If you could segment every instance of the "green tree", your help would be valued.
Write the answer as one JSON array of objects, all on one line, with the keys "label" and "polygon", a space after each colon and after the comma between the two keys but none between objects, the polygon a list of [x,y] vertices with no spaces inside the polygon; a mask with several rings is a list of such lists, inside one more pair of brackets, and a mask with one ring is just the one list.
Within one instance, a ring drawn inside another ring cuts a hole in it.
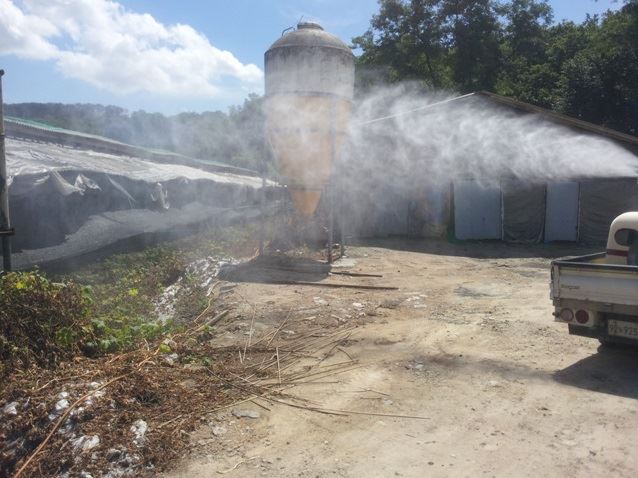
[{"label": "green tree", "polygon": [[368,30],[362,35],[353,39],[353,46],[362,51],[358,59],[358,79],[361,86],[387,81],[416,80],[433,87],[448,87],[450,82],[444,66],[441,62],[445,49],[441,42],[443,34],[439,12],[440,0],[379,0],[379,13],[373,16]]},{"label": "green tree", "polygon": [[448,52],[448,62],[451,67],[453,81],[459,91],[463,93],[480,90],[493,90],[496,84],[501,61],[500,48],[501,27],[498,20],[499,5],[491,0],[442,0],[441,5],[441,14],[444,34],[441,39]]},{"label": "green tree", "polygon": [[608,12],[599,23],[594,19],[589,19],[590,23],[595,22],[595,27],[591,27],[586,31],[587,39],[586,45],[563,65],[559,86],[559,100],[557,104],[558,109],[567,114],[632,134],[638,134],[638,1],[629,1],[619,12]]},{"label": "green tree", "polygon": [[508,4],[504,5],[501,10],[506,19],[501,47],[503,58],[497,89],[502,94],[541,106],[550,107],[554,99],[554,91],[559,78],[559,70],[548,64],[548,47],[550,36],[550,26],[552,19],[552,9],[546,0],[514,0]]}]

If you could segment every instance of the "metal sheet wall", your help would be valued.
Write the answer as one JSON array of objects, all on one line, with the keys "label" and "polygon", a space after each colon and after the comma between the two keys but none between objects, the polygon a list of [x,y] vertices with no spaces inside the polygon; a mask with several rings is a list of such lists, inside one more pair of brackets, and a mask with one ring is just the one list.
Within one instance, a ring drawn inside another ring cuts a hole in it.
[{"label": "metal sheet wall", "polygon": [[544,242],[563,241],[568,241],[575,242],[578,240],[579,206],[579,191],[580,187],[578,182],[557,182],[547,184],[545,227]]},{"label": "metal sheet wall", "polygon": [[496,239],[502,239],[501,201],[501,192],[499,187],[484,187],[474,181],[468,180],[463,180],[454,182],[454,206],[455,228],[456,238],[463,240]]}]

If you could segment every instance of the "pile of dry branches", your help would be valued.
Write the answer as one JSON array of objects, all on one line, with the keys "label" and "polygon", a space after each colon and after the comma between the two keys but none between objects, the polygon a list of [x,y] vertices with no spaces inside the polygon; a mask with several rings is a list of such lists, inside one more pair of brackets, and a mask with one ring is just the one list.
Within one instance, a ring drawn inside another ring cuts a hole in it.
[{"label": "pile of dry branches", "polygon": [[[0,393],[0,476],[29,477],[57,476],[68,472],[71,477],[82,472],[104,474],[115,469],[113,476],[137,476],[156,473],[184,452],[189,443],[189,433],[197,427],[203,417],[246,401],[252,401],[263,407],[270,403],[340,415],[356,412],[326,409],[290,394],[290,389],[301,384],[320,381],[358,366],[340,346],[352,334],[352,327],[330,332],[320,329],[300,333],[292,340],[283,340],[280,333],[289,318],[282,320],[278,327],[260,337],[253,337],[253,323],[246,341],[240,346],[215,346],[211,327],[224,318],[226,313],[218,314],[211,319],[206,310],[185,331],[142,349],[115,356],[93,359],[78,357],[54,370],[32,369],[13,374]],[[327,366],[326,358],[343,352],[344,360]]]}]

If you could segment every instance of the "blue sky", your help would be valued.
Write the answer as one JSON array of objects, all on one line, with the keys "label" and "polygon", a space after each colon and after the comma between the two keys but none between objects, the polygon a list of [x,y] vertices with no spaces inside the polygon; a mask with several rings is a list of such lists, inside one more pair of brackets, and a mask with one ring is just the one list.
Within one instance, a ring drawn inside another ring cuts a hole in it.
[{"label": "blue sky", "polygon": [[[0,0],[0,68],[5,68],[4,87],[5,102],[48,102],[113,104],[132,110],[141,109],[166,113],[223,109],[241,102],[251,90],[260,93],[262,87],[263,53],[284,29],[295,24],[302,17],[320,21],[327,30],[348,41],[368,28],[370,18],[377,10],[377,0],[191,0],[169,1],[147,0],[121,0],[117,3],[104,0]],[[615,0],[551,0],[556,21],[563,19],[582,21],[588,13],[593,14],[620,7]]]}]

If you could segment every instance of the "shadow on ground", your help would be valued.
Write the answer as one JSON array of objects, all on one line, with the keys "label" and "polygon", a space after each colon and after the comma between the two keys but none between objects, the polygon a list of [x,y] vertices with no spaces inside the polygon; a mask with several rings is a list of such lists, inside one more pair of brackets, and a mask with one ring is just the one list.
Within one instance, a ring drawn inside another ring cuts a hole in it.
[{"label": "shadow on ground", "polygon": [[237,264],[229,264],[222,267],[217,275],[221,279],[234,282],[267,283],[279,284],[292,281],[318,282],[329,276],[330,265],[324,262],[301,257],[295,258],[283,255],[275,255],[273,256],[258,256],[248,261]]},{"label": "shadow on ground", "polygon": [[559,383],[584,389],[629,398],[638,399],[638,351],[629,348],[609,349],[601,346],[598,353],[583,359],[554,374],[554,379]]},{"label": "shadow on ground", "polygon": [[638,399],[638,351],[629,348],[625,349],[613,349],[601,348],[598,353],[581,360],[553,374],[524,364],[510,362],[497,359],[477,359],[469,355],[453,355],[442,353],[415,357],[413,361],[423,363],[426,368],[430,367],[449,373],[468,373],[485,377],[486,384],[489,378],[500,378],[511,382],[533,380],[553,380],[559,383],[591,391],[609,394],[627,398]]},{"label": "shadow on ground", "polygon": [[536,259],[540,257],[550,259],[562,257],[583,255],[601,251],[604,247],[594,248],[572,243],[532,244],[513,244],[500,241],[467,241],[449,242],[445,240],[427,239],[413,239],[394,237],[380,239],[359,239],[352,245],[370,247],[375,247],[401,251],[473,258],[525,258]]}]

